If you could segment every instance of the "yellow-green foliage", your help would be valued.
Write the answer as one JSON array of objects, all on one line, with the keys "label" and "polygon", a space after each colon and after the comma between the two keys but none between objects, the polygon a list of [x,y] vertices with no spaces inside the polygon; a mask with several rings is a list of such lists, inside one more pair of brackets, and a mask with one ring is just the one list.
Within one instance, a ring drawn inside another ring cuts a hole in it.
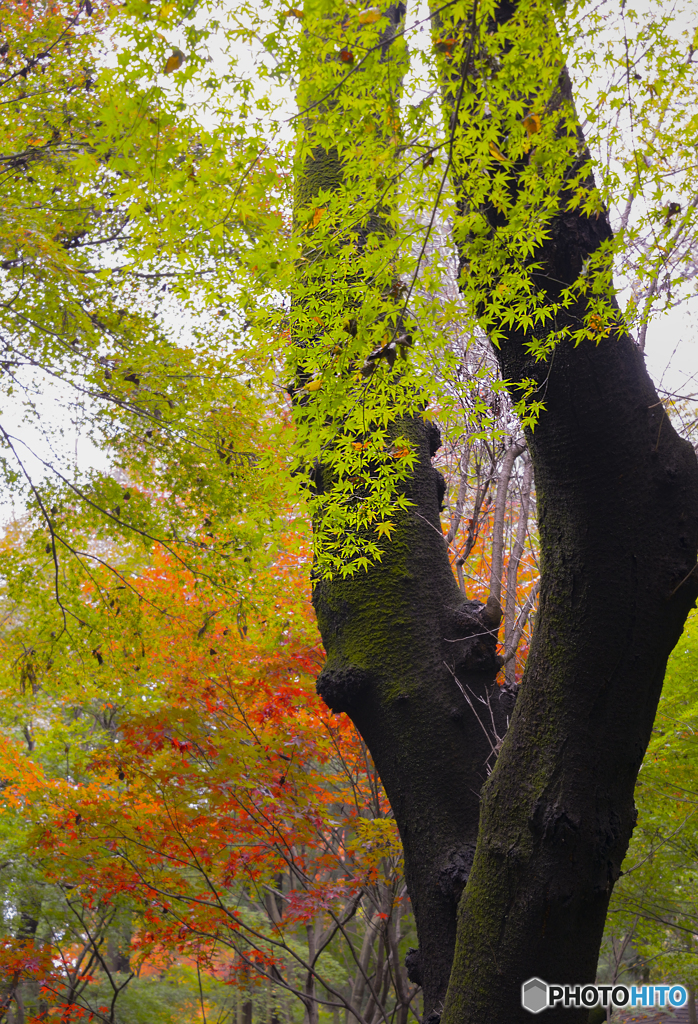
[{"label": "yellow-green foliage", "polygon": [[605,944],[606,956],[612,955],[612,941],[619,951],[625,935],[632,939],[623,961],[638,973],[649,967],[651,978],[698,984],[698,952],[695,948],[698,924],[698,613],[691,614],[683,635],[671,656],[652,738],[639,777],[636,792],[638,823],[612,899]]}]

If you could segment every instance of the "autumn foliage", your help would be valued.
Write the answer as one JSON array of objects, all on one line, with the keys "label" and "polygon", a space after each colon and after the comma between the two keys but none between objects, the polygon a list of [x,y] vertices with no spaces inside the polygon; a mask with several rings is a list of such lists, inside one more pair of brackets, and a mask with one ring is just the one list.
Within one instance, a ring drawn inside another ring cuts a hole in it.
[{"label": "autumn foliage", "polygon": [[[367,978],[348,986],[342,961],[356,943],[384,939],[382,961],[403,974],[400,920],[408,914],[397,831],[367,752],[346,716],[333,716],[314,693],[314,680],[324,660],[307,597],[307,557],[302,550],[281,555],[233,610],[204,587],[187,582],[167,552],[161,552],[140,576],[138,598],[122,597],[111,641],[93,649],[87,691],[92,694],[90,734],[77,745],[69,768],[58,774],[28,756],[15,739],[2,738],[3,815],[23,814],[28,824],[26,839],[34,871],[82,915],[87,948],[91,932],[108,931],[115,912],[129,911],[127,967],[144,978],[154,966],[191,964],[250,999],[263,997],[289,1012],[295,1002],[316,1020],[319,1007],[384,1006],[391,980]],[[85,957],[85,968],[70,994],[70,964],[80,957],[75,943],[60,955],[70,963],[56,966],[59,946],[34,935],[3,950],[3,971],[18,982],[37,979],[45,1012],[60,1010],[68,1020],[87,1012],[105,1020],[121,1019],[115,1007],[100,1010],[90,994],[98,975],[123,979],[99,954]],[[32,700],[56,716],[46,730],[61,728],[60,680],[49,670],[35,684]],[[405,1012],[416,990],[403,975],[393,998]],[[139,679],[127,697],[121,672]],[[66,702],[74,707],[81,695],[73,691]]]}]

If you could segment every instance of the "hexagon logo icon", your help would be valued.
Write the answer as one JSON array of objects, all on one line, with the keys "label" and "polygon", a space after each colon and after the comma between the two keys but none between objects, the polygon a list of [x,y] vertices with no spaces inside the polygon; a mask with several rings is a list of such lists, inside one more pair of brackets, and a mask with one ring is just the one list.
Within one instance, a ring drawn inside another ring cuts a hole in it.
[{"label": "hexagon logo icon", "polygon": [[522,990],[521,999],[523,1008],[532,1013],[537,1014],[547,1007],[548,985],[539,978],[534,977],[525,982],[522,986]]}]

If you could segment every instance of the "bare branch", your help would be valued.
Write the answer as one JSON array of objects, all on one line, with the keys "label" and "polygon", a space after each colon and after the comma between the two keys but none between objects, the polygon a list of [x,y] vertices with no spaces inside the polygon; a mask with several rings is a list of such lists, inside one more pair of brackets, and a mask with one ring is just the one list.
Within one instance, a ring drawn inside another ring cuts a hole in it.
[{"label": "bare branch", "polygon": [[468,447],[464,453],[460,460],[460,480],[458,493],[455,507],[448,533],[446,537],[446,542],[449,547],[455,538],[460,525],[468,487],[468,471],[470,456],[470,448]]},{"label": "bare branch", "polygon": [[540,586],[540,580],[538,580],[533,587],[518,616],[511,638],[511,648],[504,653],[504,661],[505,663],[514,657],[524,629],[529,616],[535,604],[536,599],[538,595]]},{"label": "bare branch", "polygon": [[[525,466],[521,489],[519,517],[514,545],[508,561],[505,615],[504,643],[506,652],[511,648],[515,625],[515,612],[518,571],[525,544],[528,527],[528,518],[533,478],[533,468],[529,453],[525,452],[524,457]],[[515,682],[514,673],[515,663],[512,657],[507,664],[506,679],[510,684]]]},{"label": "bare branch", "polygon": [[515,459],[525,451],[525,443],[517,440],[505,453],[499,475],[495,504],[492,545],[492,555],[490,585],[490,596],[495,598],[499,602],[501,597],[503,568],[504,536],[504,522],[508,490]]}]

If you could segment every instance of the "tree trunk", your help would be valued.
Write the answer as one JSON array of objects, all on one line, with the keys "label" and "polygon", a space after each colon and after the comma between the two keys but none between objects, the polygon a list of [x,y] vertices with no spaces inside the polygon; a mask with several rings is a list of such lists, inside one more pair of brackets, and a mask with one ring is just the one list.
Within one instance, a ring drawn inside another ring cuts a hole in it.
[{"label": "tree trunk", "polygon": [[[635,823],[634,785],[650,735],[668,656],[678,639],[697,590],[694,576],[686,578],[695,564],[698,500],[698,467],[691,446],[677,437],[644,369],[642,356],[627,336],[556,351],[548,382],[545,412],[528,440],[535,469],[543,572],[539,614],[521,692],[497,766],[484,788],[479,850],[460,912],[458,947],[446,1015],[447,1021],[499,1024],[528,1019],[520,1004],[520,984],[534,974],[554,983],[593,982],[608,902]],[[513,340],[502,349],[503,373],[512,380],[525,374],[522,345]],[[583,1020],[587,1011],[549,1011],[545,1019]]]},{"label": "tree trunk", "polygon": [[504,643],[505,675],[506,682],[511,686],[516,686],[516,654],[526,621],[526,609],[533,606],[532,589],[517,619],[516,610],[516,602],[519,566],[524,549],[528,527],[528,522],[533,473],[530,458],[526,451],[525,456],[525,466],[521,488],[519,520],[517,526],[515,543],[511,553],[507,569],[507,579],[505,613],[504,619],[505,625]]},{"label": "tree trunk", "polygon": [[[411,440],[420,458],[407,492],[415,507],[396,516],[396,527],[380,563],[350,578],[317,581],[312,596],[328,661],[317,682],[317,690],[331,710],[349,714],[367,744],[391,804],[404,846],[406,883],[415,914],[420,950],[410,958],[409,977],[423,988],[425,1015],[441,1013],[455,946],[457,905],[474,856],[479,814],[479,792],[506,729],[513,699],[494,682],[499,666],[496,655],[497,631],[502,612],[495,598],[486,605],[463,598],[451,571],[439,513],[445,482],[430,462],[440,443],[439,430],[419,417],[400,421],[395,428]],[[337,151],[313,144],[313,116],[319,121],[321,139],[324,105],[344,103],[348,86],[327,101],[317,102],[312,80],[302,82],[299,94],[308,110],[307,155],[296,179],[296,207],[312,208],[314,196],[343,190],[343,166]],[[312,273],[314,281],[332,280],[337,258],[314,249],[311,260],[299,266],[299,280]],[[387,232],[384,211],[373,211],[358,237],[358,248],[364,246],[371,233]],[[383,67],[390,63],[389,43],[405,8],[395,4],[387,10],[390,24],[384,35]],[[314,46],[324,30],[320,22],[308,44]],[[323,489],[323,468],[317,466],[316,487]],[[321,305],[322,295],[310,293],[312,302]],[[377,286],[368,279],[362,283],[366,291]],[[391,70],[399,82],[402,65]],[[349,103],[347,121],[356,115]]]},{"label": "tree trunk", "polygon": [[403,425],[420,451],[420,461],[408,493],[416,507],[403,515],[382,562],[360,576],[317,583],[313,600],[328,660],[318,680],[318,691],[332,710],[348,712],[369,747],[394,812],[404,846],[406,879],[418,929],[420,954],[409,961],[410,978],[423,986],[425,1015],[440,1009],[446,993],[455,940],[456,907],[472,862],[479,819],[479,791],[514,702],[496,683],[496,636],[500,613],[496,603],[486,605],[463,598],[451,571],[439,518],[440,478],[429,460],[438,443],[438,431],[417,420]]},{"label": "tree trunk", "polygon": [[131,968],[130,957],[133,925],[130,907],[119,907],[114,914],[107,930],[107,945],[106,958],[110,970],[116,973],[131,974]]},{"label": "tree trunk", "polygon": [[[504,380],[535,380],[545,406],[527,440],[534,468],[540,532],[542,577],[536,626],[519,698],[496,767],[483,788],[479,837],[473,868],[459,908],[458,939],[443,1024],[511,1024],[532,1019],[521,1006],[521,984],[535,974],[550,983],[593,983],[609,899],[635,824],[634,785],[649,740],[667,662],[698,591],[695,567],[698,542],[698,465],[692,447],[677,436],[647,374],[641,352],[621,326],[576,345],[562,340],[545,362],[529,354],[533,336],[504,323],[498,355]],[[612,233],[605,214],[589,217],[568,210],[564,191],[546,239],[532,254],[540,269],[532,275],[535,286],[554,303],[579,277],[587,260]],[[588,321],[594,295],[557,312],[556,328],[576,328]],[[547,1010],[546,1021],[587,1021],[588,1010]],[[569,79],[561,66],[558,86],[563,102],[571,103]],[[492,206],[486,211],[493,233],[503,222]]]},{"label": "tree trunk", "polygon": [[[349,714],[368,745],[394,811],[404,846],[406,877],[419,933],[420,955],[410,957],[410,977],[423,985],[425,1017],[438,1020],[448,986],[444,1024],[508,1024],[531,1019],[521,1006],[521,983],[534,974],[554,983],[593,982],[608,901],[634,825],[633,787],[649,737],[668,657],[698,590],[694,569],[698,542],[698,467],[692,448],[677,437],[646,373],[641,354],[626,333],[559,344],[547,362],[535,361],[526,345],[532,338],[502,320],[499,360],[506,381],[534,380],[546,405],[527,440],[534,467],[542,551],[541,604],[522,690],[495,769],[479,795],[509,721],[508,690],[497,687],[496,633],[502,611],[493,597],[486,606],[465,599],[453,579],[438,514],[443,485],[429,460],[438,446],[437,431],[418,418],[399,423],[420,454],[408,492],[414,506],[399,515],[381,563],[354,577],[316,582],[313,597],[327,658],[317,689],[332,710]],[[611,234],[607,219],[566,212],[563,200],[547,239],[534,254],[540,266],[533,283],[552,297],[577,279],[589,255]],[[338,157],[316,147],[302,173],[299,191],[305,204],[319,189],[342,188]],[[556,326],[584,324],[589,309],[582,302],[561,312]],[[549,1010],[545,1020],[582,1021],[589,1011]],[[467,878],[467,888],[460,902],[455,960],[456,905]],[[492,231],[502,223],[500,214],[488,211]],[[457,110],[447,120],[457,134]],[[469,74],[470,51],[461,78]]]},{"label": "tree trunk", "polygon": [[492,533],[492,545],[490,587],[490,593],[501,604],[501,599],[504,571],[504,552],[505,546],[504,527],[507,499],[511,477],[515,461],[525,450],[525,444],[514,442],[505,453],[500,470],[495,502],[495,509]]},{"label": "tree trunk", "polygon": [[316,981],[314,970],[317,961],[316,940],[317,923],[306,925],[306,932],[308,944],[308,963],[312,969],[307,971],[304,984],[304,993],[303,1002],[305,1009],[305,1024],[319,1024],[319,1007],[316,997]]},{"label": "tree trunk", "polygon": [[[23,972],[20,968],[3,980],[0,989],[0,1023],[9,1015],[12,1022],[18,1024],[24,1024],[25,1016],[25,1005],[24,996],[28,988],[31,996],[33,988],[38,997],[38,988],[30,979],[29,984],[22,976]],[[31,893],[24,900],[26,905],[20,910],[19,921],[15,938],[20,945],[28,947],[35,944],[41,910],[41,901]]]}]

